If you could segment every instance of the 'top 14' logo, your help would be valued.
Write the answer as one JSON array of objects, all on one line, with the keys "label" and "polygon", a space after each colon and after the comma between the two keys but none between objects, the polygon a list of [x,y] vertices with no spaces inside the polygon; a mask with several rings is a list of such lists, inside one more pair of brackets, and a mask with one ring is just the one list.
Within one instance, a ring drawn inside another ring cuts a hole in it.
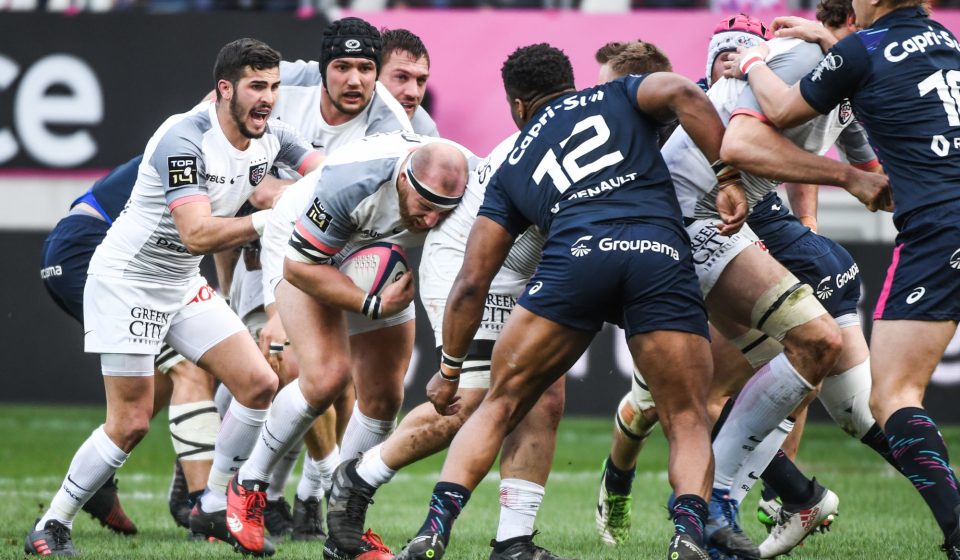
[{"label": "'top 14' logo", "polygon": [[[0,55],[0,92],[5,91],[20,77],[14,98],[13,128],[0,124],[0,165],[13,159],[23,147],[32,158],[41,163],[53,167],[68,167],[80,164],[92,158],[97,153],[97,145],[87,128],[101,123],[104,115],[103,95],[96,75],[87,63],[73,55],[63,54],[51,54],[40,59],[24,70],[10,58]],[[13,130],[17,131],[18,139]]]}]

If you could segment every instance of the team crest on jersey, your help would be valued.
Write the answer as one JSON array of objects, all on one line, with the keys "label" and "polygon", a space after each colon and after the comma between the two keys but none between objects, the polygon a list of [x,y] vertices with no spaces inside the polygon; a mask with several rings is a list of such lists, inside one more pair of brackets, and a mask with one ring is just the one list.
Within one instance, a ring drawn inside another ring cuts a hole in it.
[{"label": "team crest on jersey", "polygon": [[179,188],[189,186],[195,186],[199,185],[199,176],[197,158],[194,156],[169,156],[168,161],[169,185],[171,189]]},{"label": "team crest on jersey", "polygon": [[846,125],[852,119],[853,115],[852,104],[848,99],[844,99],[839,108],[838,113],[839,121],[841,125]]},{"label": "team crest on jersey", "polygon": [[332,216],[327,212],[321,202],[316,197],[307,212],[307,217],[321,232],[326,232],[332,220]]},{"label": "team crest on jersey", "polygon": [[266,174],[267,170],[267,164],[265,161],[264,163],[256,164],[251,166],[249,172],[249,181],[252,186],[257,186],[264,178]]},{"label": "team crest on jersey", "polygon": [[842,57],[833,53],[828,53],[820,62],[812,72],[811,81],[816,82],[820,80],[824,71],[834,71],[842,67],[843,61]]}]

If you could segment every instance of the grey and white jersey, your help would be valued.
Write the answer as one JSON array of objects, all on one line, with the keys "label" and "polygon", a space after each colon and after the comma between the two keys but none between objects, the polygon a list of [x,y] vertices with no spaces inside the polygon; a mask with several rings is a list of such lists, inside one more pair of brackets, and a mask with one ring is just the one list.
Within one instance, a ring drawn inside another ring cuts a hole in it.
[{"label": "grey and white jersey", "polygon": [[[519,135],[518,131],[503,141],[472,170],[464,196],[460,204],[442,223],[427,234],[420,266],[420,294],[423,299],[446,299],[463,262],[467,241],[485,194],[485,190],[490,178],[507,158]],[[545,239],[537,227],[531,226],[517,238],[502,267],[491,283],[490,293],[518,296],[538,265]]]},{"label": "grey and white jersey", "polygon": [[312,181],[314,185],[312,202],[304,208],[294,227],[286,253],[288,259],[311,264],[338,264],[342,258],[358,248],[376,241],[386,241],[405,247],[421,245],[425,234],[408,231],[401,220],[398,191],[396,184],[402,165],[412,150],[429,143],[444,142],[456,146],[474,167],[478,158],[465,148],[448,140],[424,137],[408,132],[394,132],[369,136],[345,146],[328,158]]},{"label": "grey and white jersey", "polygon": [[[717,184],[709,163],[684,130],[680,127],[671,137],[661,151],[671,173],[684,216],[689,218],[710,219],[718,217],[716,206]],[[845,101],[828,114],[820,116],[796,127],[784,130],[782,134],[801,149],[819,155],[826,153],[832,145],[836,145],[843,156],[852,164],[866,164],[876,159],[863,130],[855,120],[849,101]],[[788,85],[795,83],[818,64],[823,55],[818,46],[796,39],[775,39],[768,42],[771,54],[767,59],[768,66]],[[748,114],[766,121],[754,94],[745,81],[722,78],[706,93],[726,125],[734,114]],[[776,186],[779,182],[743,172],[742,181],[750,208]]]},{"label": "grey and white jersey", "polygon": [[348,122],[338,125],[330,125],[323,118],[320,111],[321,98],[326,94],[322,86],[318,63],[314,61],[307,62],[300,60],[294,62],[282,61],[280,65],[280,94],[270,117],[288,123],[294,127],[317,149],[321,149],[329,155],[346,144],[372,134],[399,131],[414,131],[411,123],[402,107],[382,84],[378,81],[371,101],[365,109]]},{"label": "grey and white jersey", "polygon": [[425,136],[438,137],[440,136],[437,125],[427,111],[422,107],[418,107],[411,119],[411,123],[414,131],[418,134]]},{"label": "grey and white jersey", "polygon": [[217,119],[215,102],[206,102],[199,105],[189,112],[173,116],[166,120],[148,142],[133,190],[124,210],[112,226],[91,260],[89,274],[147,281],[172,285],[185,285],[198,275],[201,256],[191,255],[184,245],[172,217],[172,210],[180,205],[195,201],[208,201],[214,217],[232,217],[276,162],[300,170],[314,150],[290,127],[280,122],[269,122],[262,138],[252,139],[245,150],[236,149],[226,138]]}]

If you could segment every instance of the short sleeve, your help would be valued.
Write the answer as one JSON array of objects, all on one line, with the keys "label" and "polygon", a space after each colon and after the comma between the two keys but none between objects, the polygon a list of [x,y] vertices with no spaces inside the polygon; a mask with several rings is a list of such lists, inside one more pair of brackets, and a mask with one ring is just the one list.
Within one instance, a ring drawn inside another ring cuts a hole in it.
[{"label": "short sleeve", "polygon": [[[815,44],[798,41],[796,45],[784,51],[769,59],[768,66],[784,83],[790,86],[798,82],[815,67],[822,58],[821,48]],[[761,106],[752,89],[748,86],[741,92],[733,109],[731,115],[747,114],[765,120]]]},{"label": "short sleeve", "polygon": [[477,216],[484,216],[499,224],[515,237],[524,231],[531,224],[519,212],[510,199],[503,182],[507,177],[502,166],[492,177],[485,191],[483,202]]},{"label": "short sleeve", "polygon": [[858,34],[852,34],[837,43],[811,72],[800,81],[800,91],[803,98],[813,109],[822,114],[827,114],[846,98],[853,98],[857,87],[868,74],[870,69],[870,61],[869,56]]},{"label": "short sleeve", "polygon": [[208,199],[205,166],[202,151],[200,147],[200,133],[193,138],[193,128],[188,124],[184,123],[170,129],[158,143],[150,159],[150,165],[154,167],[161,181],[167,205],[171,210],[184,203]]},{"label": "short sleeve", "polygon": [[[836,142],[836,147],[845,160],[855,167],[862,168],[870,167],[878,163],[878,159],[875,152],[870,144],[869,139],[863,127],[858,121],[855,120],[846,127],[841,132]],[[846,101],[843,103],[850,103]]]},{"label": "short sleeve", "polygon": [[303,165],[314,152],[312,145],[306,140],[294,129],[288,125],[278,121],[272,121],[270,124],[271,129],[278,139],[279,143],[279,151],[275,160],[303,174]]}]

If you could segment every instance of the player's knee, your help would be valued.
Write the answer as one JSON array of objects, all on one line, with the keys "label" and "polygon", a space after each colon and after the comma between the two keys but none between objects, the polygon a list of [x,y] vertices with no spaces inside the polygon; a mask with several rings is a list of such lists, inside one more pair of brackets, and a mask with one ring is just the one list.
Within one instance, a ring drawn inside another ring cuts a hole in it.
[{"label": "player's knee", "polygon": [[823,315],[791,330],[784,342],[785,347],[794,352],[807,355],[809,359],[824,365],[828,369],[833,367],[842,352],[843,341],[840,329],[829,315]]},{"label": "player's knee", "polygon": [[616,425],[620,433],[633,440],[643,440],[650,434],[658,422],[659,417],[655,407],[641,408],[641,404],[637,402],[633,392],[624,396],[618,407],[616,418]]},{"label": "player's knee", "polygon": [[323,409],[335,400],[346,388],[351,378],[351,369],[349,361],[345,359],[331,359],[326,362],[314,362],[307,364],[301,364],[298,382],[305,399],[314,408]]},{"label": "player's knee", "polygon": [[543,424],[555,429],[559,424],[562,418],[564,409],[565,401],[564,396],[562,391],[547,390],[539,399],[532,414],[536,414]]}]

